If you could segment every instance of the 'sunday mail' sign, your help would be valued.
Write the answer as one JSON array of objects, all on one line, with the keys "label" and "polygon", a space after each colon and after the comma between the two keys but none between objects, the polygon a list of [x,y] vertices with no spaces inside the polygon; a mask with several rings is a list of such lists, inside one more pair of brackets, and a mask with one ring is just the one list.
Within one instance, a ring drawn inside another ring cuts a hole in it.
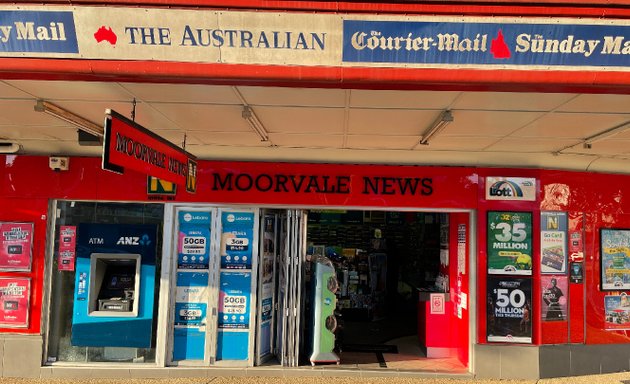
[{"label": "'sunday mail' sign", "polygon": [[0,53],[5,52],[57,53],[78,53],[78,47],[72,11],[36,11],[0,10]]},{"label": "'sunday mail' sign", "polygon": [[555,18],[458,17],[351,15],[171,9],[148,8],[39,6],[19,7],[0,7],[0,57],[39,57],[104,60],[134,60],[234,64],[352,67],[474,68],[513,69],[523,68],[565,70],[630,70],[630,20],[611,20]]},{"label": "'sunday mail' sign", "polygon": [[590,25],[481,23],[371,21],[343,20],[343,62],[407,63],[424,64],[489,64],[555,66],[610,66],[627,67],[630,63],[630,26]]}]

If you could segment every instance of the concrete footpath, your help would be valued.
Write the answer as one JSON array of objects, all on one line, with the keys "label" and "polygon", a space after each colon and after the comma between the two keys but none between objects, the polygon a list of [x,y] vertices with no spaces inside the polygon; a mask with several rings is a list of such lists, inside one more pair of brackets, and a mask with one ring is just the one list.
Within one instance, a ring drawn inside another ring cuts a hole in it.
[{"label": "concrete footpath", "polygon": [[260,384],[397,384],[466,384],[470,383],[481,384],[584,384],[612,383],[617,384],[630,384],[630,372],[621,373],[561,378],[533,380],[495,380],[440,378],[416,378],[394,377],[388,378],[368,377],[232,377],[186,378],[154,379],[35,379],[0,378],[0,384],[124,384]]}]

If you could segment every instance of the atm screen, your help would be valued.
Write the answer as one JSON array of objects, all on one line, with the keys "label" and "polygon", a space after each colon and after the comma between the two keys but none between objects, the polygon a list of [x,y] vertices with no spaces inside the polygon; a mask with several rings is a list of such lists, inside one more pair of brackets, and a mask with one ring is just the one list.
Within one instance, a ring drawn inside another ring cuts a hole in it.
[{"label": "atm screen", "polygon": [[96,287],[98,293],[95,308],[98,311],[129,312],[133,311],[133,303],[136,296],[135,288],[138,259],[119,259],[115,258],[99,257],[96,261],[97,264],[95,269],[96,273],[102,276],[100,287]]}]

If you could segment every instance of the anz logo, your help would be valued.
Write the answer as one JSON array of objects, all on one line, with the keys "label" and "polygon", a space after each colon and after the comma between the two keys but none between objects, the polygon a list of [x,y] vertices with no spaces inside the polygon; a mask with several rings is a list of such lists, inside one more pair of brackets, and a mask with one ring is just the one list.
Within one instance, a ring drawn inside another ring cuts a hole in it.
[{"label": "anz logo", "polygon": [[121,236],[116,243],[118,245],[145,246],[147,246],[152,242],[147,234],[144,234],[144,235],[140,237],[136,236]]}]

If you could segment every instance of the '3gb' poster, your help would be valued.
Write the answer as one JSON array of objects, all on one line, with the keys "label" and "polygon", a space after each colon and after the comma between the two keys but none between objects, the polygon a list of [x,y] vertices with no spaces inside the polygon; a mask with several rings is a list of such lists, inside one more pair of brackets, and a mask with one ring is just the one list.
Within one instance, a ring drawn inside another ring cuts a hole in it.
[{"label": "'3gb' poster", "polygon": [[526,278],[492,277],[488,277],[487,292],[487,341],[492,342],[532,343],[532,310],[531,306],[532,298],[532,288],[531,279]]}]

